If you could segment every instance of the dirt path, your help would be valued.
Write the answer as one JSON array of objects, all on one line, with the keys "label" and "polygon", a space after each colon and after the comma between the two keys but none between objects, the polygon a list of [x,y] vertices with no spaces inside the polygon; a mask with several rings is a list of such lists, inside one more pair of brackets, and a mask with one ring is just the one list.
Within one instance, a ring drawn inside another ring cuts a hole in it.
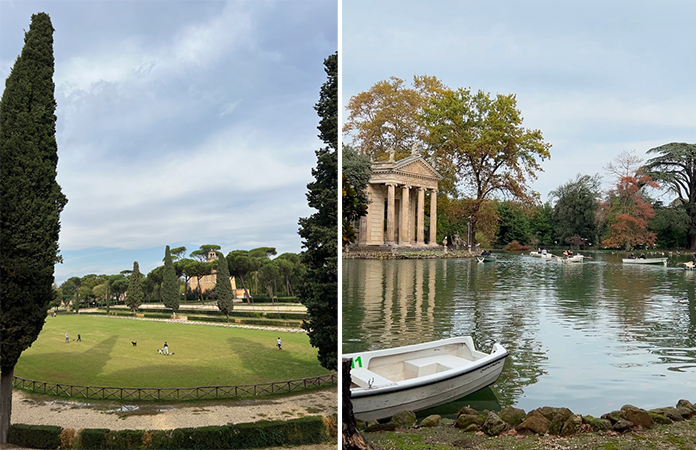
[{"label": "dirt path", "polygon": [[262,420],[283,420],[313,415],[330,415],[337,412],[337,393],[336,388],[275,399],[203,402],[192,405],[173,405],[125,404],[98,402],[80,402],[40,396],[31,396],[19,390],[13,390],[12,423],[51,425],[74,429],[91,428],[107,428],[112,430],[133,429],[168,429],[251,422]]}]

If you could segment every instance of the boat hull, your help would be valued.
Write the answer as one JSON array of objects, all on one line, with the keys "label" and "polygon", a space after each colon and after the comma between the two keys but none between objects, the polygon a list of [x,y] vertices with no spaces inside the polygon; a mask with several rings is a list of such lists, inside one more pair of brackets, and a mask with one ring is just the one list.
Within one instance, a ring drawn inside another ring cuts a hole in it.
[{"label": "boat hull", "polygon": [[623,264],[632,264],[641,265],[658,264],[667,265],[668,257],[662,258],[626,258],[622,259]]},{"label": "boat hull", "polygon": [[[412,379],[378,385],[379,381],[373,386],[351,388],[351,399],[355,417],[361,420],[375,420],[389,417],[399,412],[408,410],[417,411],[441,405],[476,392],[489,386],[496,382],[502,372],[508,353],[503,347],[495,343],[491,354],[482,354],[474,349],[473,353],[484,355],[466,366]],[[343,355],[354,359],[360,356],[364,358],[370,351],[361,354]]]}]

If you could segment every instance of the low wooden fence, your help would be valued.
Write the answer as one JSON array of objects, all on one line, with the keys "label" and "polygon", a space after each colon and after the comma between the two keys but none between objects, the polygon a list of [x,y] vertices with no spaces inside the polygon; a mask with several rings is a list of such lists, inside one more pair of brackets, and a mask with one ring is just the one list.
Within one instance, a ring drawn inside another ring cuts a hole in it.
[{"label": "low wooden fence", "polygon": [[130,388],[79,386],[37,381],[13,376],[13,387],[44,394],[92,399],[139,400],[191,400],[247,397],[278,393],[289,393],[327,385],[337,383],[337,373],[316,377],[252,385],[226,386],[210,386],[186,388]]}]

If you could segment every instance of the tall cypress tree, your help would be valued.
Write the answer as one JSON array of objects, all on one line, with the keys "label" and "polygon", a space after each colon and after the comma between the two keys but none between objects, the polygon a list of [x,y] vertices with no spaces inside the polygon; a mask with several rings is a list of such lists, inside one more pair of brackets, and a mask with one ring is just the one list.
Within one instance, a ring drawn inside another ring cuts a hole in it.
[{"label": "tall cypress tree", "polygon": [[318,211],[309,217],[299,219],[299,234],[303,240],[304,251],[301,257],[307,269],[306,275],[299,289],[299,298],[307,309],[308,320],[303,322],[303,328],[308,331],[311,345],[318,348],[318,358],[321,365],[330,370],[337,370],[338,336],[337,316],[338,306],[337,264],[338,260],[338,218],[337,209],[338,201],[337,180],[338,176],[337,145],[338,136],[337,121],[337,53],[326,58],[324,62],[327,80],[321,87],[320,98],[315,107],[320,117],[319,136],[327,146],[317,151],[317,166],[312,171],[315,180],[307,185],[308,189],[307,197],[309,206]]},{"label": "tall cypress tree", "polygon": [[164,271],[161,289],[161,293],[164,305],[168,308],[172,309],[175,316],[179,308],[179,287],[175,270],[172,262],[172,258],[169,246],[166,246],[164,261]]},{"label": "tall cypress tree", "polygon": [[12,381],[14,368],[22,352],[33,344],[42,329],[50,302],[53,298],[54,264],[60,261],[58,243],[60,227],[59,217],[67,201],[56,181],[57,154],[54,85],[53,27],[47,13],[33,14],[29,31],[25,33],[24,46],[7,79],[0,103],[0,342],[0,443],[6,443],[11,415]]},{"label": "tall cypress tree", "polygon": [[217,299],[217,304],[220,311],[226,315],[228,321],[229,323],[229,314],[233,309],[233,301],[234,295],[231,284],[227,260],[225,256],[220,253],[218,256],[218,264],[216,276],[216,282],[215,291]]},{"label": "tall cypress tree", "polygon": [[130,276],[126,297],[126,303],[128,307],[132,309],[134,314],[136,310],[141,304],[144,296],[141,281],[142,276],[139,270],[139,266],[137,261],[134,261],[133,270]]}]

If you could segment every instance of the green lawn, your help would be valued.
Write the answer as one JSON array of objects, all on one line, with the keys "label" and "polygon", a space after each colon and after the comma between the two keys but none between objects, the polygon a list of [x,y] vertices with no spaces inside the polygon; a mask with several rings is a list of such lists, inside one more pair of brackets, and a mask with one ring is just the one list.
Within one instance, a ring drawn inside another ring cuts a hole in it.
[{"label": "green lawn", "polygon": [[[60,316],[47,318],[43,330],[33,345],[22,354],[13,373],[20,377],[63,384],[115,387],[156,387],[163,388],[254,384],[324,375],[330,373],[319,365],[315,348],[311,347],[306,334],[219,327],[84,316]],[[171,356],[164,356],[157,353],[167,340]],[[283,350],[279,351],[276,346],[276,338],[281,337]],[[65,343],[65,332],[70,333],[70,343]],[[82,342],[72,341],[81,333]],[[138,341],[135,348],[131,341]]]}]

